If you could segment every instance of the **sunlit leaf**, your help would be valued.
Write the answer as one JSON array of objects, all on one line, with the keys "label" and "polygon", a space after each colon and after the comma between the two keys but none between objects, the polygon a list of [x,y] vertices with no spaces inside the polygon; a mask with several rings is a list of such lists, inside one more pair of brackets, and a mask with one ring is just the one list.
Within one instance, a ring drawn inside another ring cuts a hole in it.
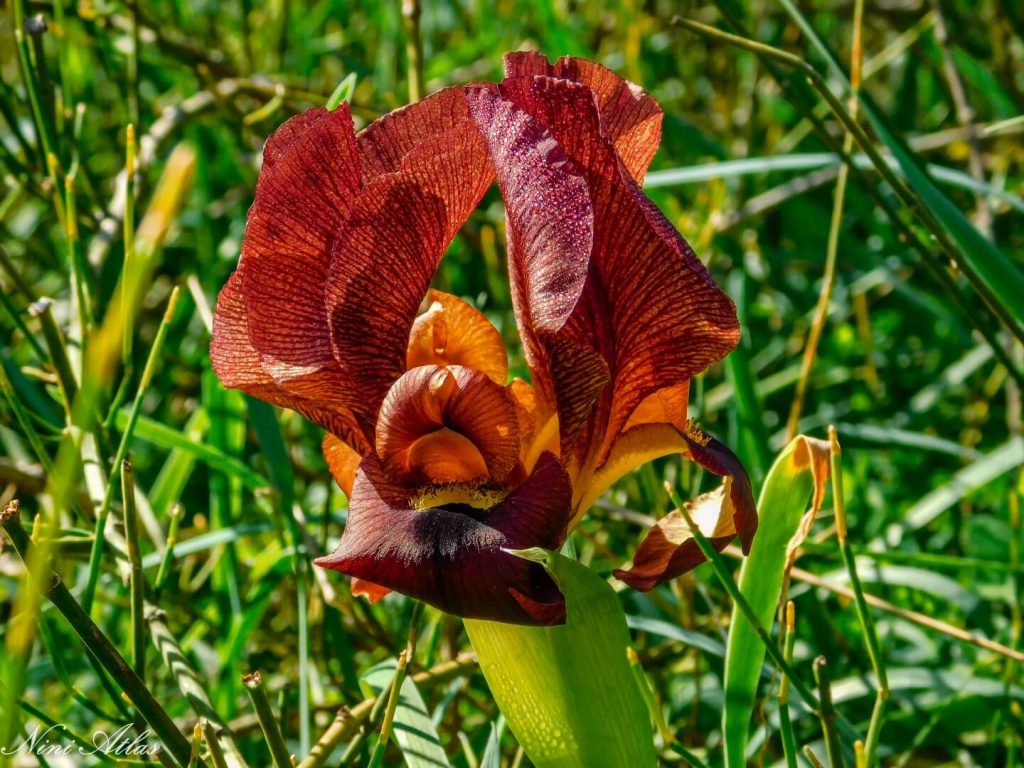
[{"label": "sunlit leaf", "polygon": [[[394,718],[392,736],[402,752],[408,768],[438,768],[450,765],[420,692],[410,677],[406,676],[402,683],[399,700]],[[376,665],[362,675],[361,681],[371,695],[387,694],[395,677],[396,661],[391,659]]]},{"label": "sunlit leaf", "polygon": [[527,627],[477,620],[464,621],[489,687],[515,736],[536,768],[642,768],[655,766],[655,751],[648,712],[627,658],[629,638],[625,617],[614,590],[592,571],[576,562],[552,552],[532,548],[519,554],[543,563],[566,597],[567,621],[563,626]]},{"label": "sunlit leaf", "polygon": [[[760,524],[749,554],[740,572],[739,587],[764,627],[771,627],[780,598],[786,571],[794,550],[807,534],[822,500],[828,475],[829,447],[825,442],[804,436],[793,439],[775,461],[764,482],[758,504]],[[739,768],[746,765],[746,749],[749,727],[759,678],[766,651],[750,622],[738,613],[732,619],[727,644],[725,678],[725,706],[723,710],[723,726],[727,766]],[[812,499],[810,511],[806,514],[808,499]]]}]

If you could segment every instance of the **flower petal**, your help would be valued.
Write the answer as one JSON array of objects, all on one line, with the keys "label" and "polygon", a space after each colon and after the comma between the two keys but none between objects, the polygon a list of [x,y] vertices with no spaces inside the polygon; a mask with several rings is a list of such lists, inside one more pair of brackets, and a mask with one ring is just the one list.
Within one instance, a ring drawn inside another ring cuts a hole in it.
[{"label": "flower petal", "polygon": [[333,401],[300,396],[279,386],[261,365],[259,356],[250,341],[244,297],[242,293],[242,271],[241,266],[229,279],[222,290],[218,299],[210,348],[211,362],[218,377],[225,387],[239,389],[251,395],[276,405],[294,410],[341,437],[346,442],[364,452],[370,451],[370,444],[357,425],[351,412]]},{"label": "flower petal", "polygon": [[[675,510],[659,520],[649,532],[634,556],[633,564],[628,570],[616,569],[613,575],[635,589],[648,591],[657,585],[687,572],[703,562],[704,557],[693,537],[693,532],[682,513]],[[717,551],[721,551],[736,536],[729,492],[730,480],[726,480],[721,486],[686,503],[691,518]]]},{"label": "flower petal", "polygon": [[[579,323],[574,336],[599,340],[614,380],[603,440],[596,452],[600,464],[608,454],[614,439],[643,400],[655,392],[679,385],[725,356],[740,339],[734,304],[716,285],[694,253],[624,169],[610,141],[604,136],[594,95],[585,84],[544,77],[522,77],[505,80],[500,93],[545,125],[554,139],[585,173],[593,212],[593,246],[590,277],[569,326]],[[508,206],[517,204],[506,196]],[[510,228],[510,240],[517,234]]]},{"label": "flower petal", "polygon": [[427,310],[417,317],[413,324],[406,356],[406,367],[410,369],[424,365],[459,365],[480,371],[499,384],[504,385],[508,375],[507,351],[502,336],[481,311],[456,296],[432,289],[427,295]]},{"label": "flower petal", "polygon": [[[748,475],[737,457],[721,442],[705,433],[691,421],[686,431],[678,433],[686,445],[686,454],[714,474],[725,477],[722,486],[687,503],[692,519],[719,552],[738,535],[744,554],[748,554],[758,523],[757,512]],[[645,591],[692,569],[705,560],[692,536],[692,532],[680,511],[673,511],[662,519],[650,530],[638,549],[630,569],[617,569],[614,575],[634,588]]]},{"label": "flower petal", "polygon": [[210,359],[224,386],[237,388],[279,406],[293,408],[365,452],[370,446],[351,413],[336,397],[336,367],[327,331],[321,275],[325,277],[333,235],[360,184],[351,119],[346,105],[331,113],[321,109],[312,109],[286,122],[268,139],[254,205],[250,211],[239,266],[220,294],[215,315]]},{"label": "flower petal", "polygon": [[353,450],[348,444],[335,435],[328,433],[322,440],[322,451],[331,473],[346,496],[350,498],[356,470],[362,459],[362,455]]},{"label": "flower petal", "polygon": [[520,446],[517,414],[515,404],[505,387],[497,384],[481,372],[460,366],[443,367],[432,365],[415,368],[402,375],[389,391],[381,408],[376,434],[377,452],[391,479],[407,483],[444,483],[485,481],[502,484],[518,464]]},{"label": "flower petal", "polygon": [[340,383],[331,345],[324,303],[331,248],[361,188],[359,160],[351,118],[346,104],[334,111],[312,110],[288,122],[269,141],[268,159],[258,182],[255,201],[249,213],[240,262],[250,341],[260,356],[263,368],[280,384],[303,396],[332,399]]},{"label": "flower petal", "polygon": [[558,410],[564,445],[570,443],[590,413],[598,393],[608,381],[607,364],[588,339],[565,341],[563,330],[576,309],[587,280],[592,246],[593,214],[584,177],[542,124],[491,89],[470,89],[466,94],[473,115],[487,140],[506,208],[511,286],[518,327],[537,393],[545,411]]},{"label": "flower petal", "polygon": [[[390,386],[404,372],[410,331],[417,312],[442,255],[491,182],[492,172],[483,141],[469,117],[463,100],[461,108],[465,116],[443,130],[430,134],[401,157],[395,169],[373,178],[355,203],[334,247],[327,287],[327,307],[332,344],[343,373],[343,403],[353,410],[365,430],[372,431],[379,408]],[[421,121],[426,131],[437,127],[434,117],[419,119],[422,111],[409,110],[403,118],[403,131],[412,133]]]},{"label": "flower petal", "polygon": [[351,593],[357,597],[361,596],[366,598],[372,604],[376,604],[386,596],[392,592],[392,590],[354,576],[351,581]]},{"label": "flower petal", "polygon": [[620,77],[614,72],[595,62],[571,57],[560,58],[554,65],[550,65],[544,56],[535,52],[514,52],[505,55],[505,78],[532,76],[547,76],[572,80],[586,85],[596,96],[602,128],[611,140],[622,162],[637,183],[641,183],[660,142],[663,112],[655,99],[647,94],[638,86]]},{"label": "flower petal", "polygon": [[455,615],[524,624],[555,623],[564,620],[564,599],[541,565],[508,554],[505,550],[538,546],[556,550],[563,540],[569,513],[570,486],[564,470],[552,454],[544,455],[527,481],[498,505],[486,510],[457,505],[419,509],[410,508],[407,491],[390,483],[380,462],[374,457],[366,458],[357,472],[346,529],[335,552],[316,561],[317,565],[345,573],[422,600]]}]

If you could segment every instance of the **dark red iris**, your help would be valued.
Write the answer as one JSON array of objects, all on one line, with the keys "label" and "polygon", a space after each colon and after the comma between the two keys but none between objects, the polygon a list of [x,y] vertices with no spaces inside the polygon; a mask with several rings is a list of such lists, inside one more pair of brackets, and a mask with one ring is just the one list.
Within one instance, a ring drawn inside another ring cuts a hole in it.
[{"label": "dark red iris", "polygon": [[[735,311],[689,247],[639,187],[660,140],[661,109],[651,97],[596,63],[568,58],[551,65],[539,54],[508,54],[504,82],[446,89],[354,132],[348,108],[311,110],[287,122],[269,139],[238,266],[218,300],[211,356],[222,383],[299,412],[328,430],[323,452],[350,501],[348,522],[337,551],[316,562],[355,577],[355,590],[376,598],[394,589],[458,615],[522,623],[554,623],[564,619],[564,600],[540,566],[508,554],[507,549],[561,546],[567,531],[612,482],[652,458],[680,451],[726,479],[721,489],[695,502],[695,520],[721,547],[738,534],[746,549],[758,524],[749,481],[733,453],[687,421],[688,380],[729,353],[740,337]],[[511,295],[533,384],[509,378],[502,338],[479,311],[453,296],[428,289],[444,251],[495,179],[506,203]],[[648,589],[691,568],[701,560],[688,530],[670,515],[647,536],[629,569],[615,574],[637,588]]]}]

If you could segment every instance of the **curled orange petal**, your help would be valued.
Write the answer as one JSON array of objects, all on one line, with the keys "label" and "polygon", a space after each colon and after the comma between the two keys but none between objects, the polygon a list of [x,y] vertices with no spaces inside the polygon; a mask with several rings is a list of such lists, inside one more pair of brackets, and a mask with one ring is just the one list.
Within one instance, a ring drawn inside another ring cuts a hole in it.
[{"label": "curled orange petal", "polygon": [[403,375],[390,389],[381,408],[376,435],[377,452],[389,474],[397,479],[413,483],[437,483],[483,481],[499,483],[505,480],[516,466],[519,458],[519,430],[515,406],[505,387],[498,385],[483,373],[460,366],[444,367],[434,365],[415,368]]},{"label": "curled orange petal", "polygon": [[507,354],[502,336],[481,311],[456,296],[432,289],[426,297],[427,309],[414,321],[405,362],[409,369],[425,365],[459,365],[480,371],[499,384],[504,384],[508,375]]}]

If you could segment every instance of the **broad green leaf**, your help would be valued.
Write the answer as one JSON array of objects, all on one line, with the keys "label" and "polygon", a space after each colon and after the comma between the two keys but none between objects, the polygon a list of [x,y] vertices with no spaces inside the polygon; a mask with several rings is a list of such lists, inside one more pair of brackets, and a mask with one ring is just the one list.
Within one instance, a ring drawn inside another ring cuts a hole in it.
[{"label": "broad green leaf", "polygon": [[464,621],[489,687],[510,728],[536,768],[653,768],[656,759],[649,714],[627,658],[629,636],[625,617],[613,588],[589,569],[559,554],[533,548],[518,554],[543,564],[566,597],[567,619],[565,625],[549,627],[526,627],[479,620]]},{"label": "broad green leaf", "polygon": [[[407,675],[403,681],[393,724],[392,737],[402,752],[408,768],[440,768],[450,765],[441,743],[438,733],[431,719],[425,703],[414,682]],[[376,665],[362,675],[361,680],[371,695],[387,694],[394,680],[396,669],[396,661],[392,659]]]},{"label": "broad green leaf", "polygon": [[[799,435],[788,444],[772,466],[762,487],[758,505],[760,523],[748,557],[742,567],[739,579],[740,590],[755,611],[762,626],[771,628],[779,601],[793,545],[804,538],[821,502],[828,473],[829,448],[827,443]],[[746,749],[749,727],[759,679],[766,652],[752,625],[742,614],[736,613],[732,619],[727,644],[725,670],[725,705],[723,712],[726,764],[731,768],[746,766]],[[805,516],[809,498],[812,500],[810,512]]]}]

